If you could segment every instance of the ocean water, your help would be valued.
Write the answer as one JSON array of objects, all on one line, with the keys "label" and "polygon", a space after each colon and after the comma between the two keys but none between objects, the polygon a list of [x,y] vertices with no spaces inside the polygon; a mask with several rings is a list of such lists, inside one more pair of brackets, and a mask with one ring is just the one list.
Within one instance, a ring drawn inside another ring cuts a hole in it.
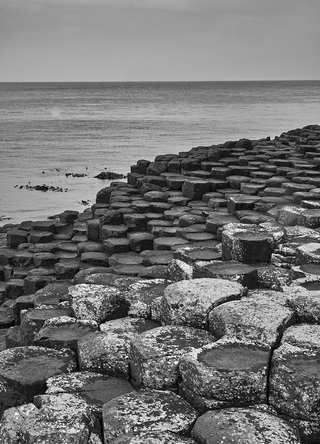
[{"label": "ocean water", "polygon": [[[139,158],[153,160],[156,155],[190,150],[194,146],[216,144],[245,137],[256,139],[268,136],[273,137],[293,128],[320,123],[320,81],[258,81],[254,82],[172,82],[114,83],[0,83],[0,225],[9,222],[17,223],[23,220],[40,220],[68,209],[84,210],[83,200],[92,204],[98,191],[110,183],[93,178],[102,171],[111,171],[126,174]],[[63,192],[30,191],[24,187],[28,184],[32,186],[44,184],[62,188]],[[69,172],[87,175],[80,178],[65,175]]]}]

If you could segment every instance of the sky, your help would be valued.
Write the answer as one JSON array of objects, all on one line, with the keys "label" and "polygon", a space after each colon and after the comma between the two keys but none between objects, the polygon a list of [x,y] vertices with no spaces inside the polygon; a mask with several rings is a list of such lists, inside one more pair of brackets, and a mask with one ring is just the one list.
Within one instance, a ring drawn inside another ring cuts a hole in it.
[{"label": "sky", "polygon": [[0,0],[0,82],[15,81],[193,81],[246,80],[320,80],[320,0],[4,0]]}]

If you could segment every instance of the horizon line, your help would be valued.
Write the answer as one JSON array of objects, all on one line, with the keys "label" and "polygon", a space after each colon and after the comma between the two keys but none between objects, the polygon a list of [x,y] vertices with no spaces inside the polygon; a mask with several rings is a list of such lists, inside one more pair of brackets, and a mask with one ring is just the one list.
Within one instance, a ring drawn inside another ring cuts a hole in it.
[{"label": "horizon line", "polygon": [[11,81],[0,81],[0,84],[15,83],[205,83],[240,82],[307,82],[320,81],[320,79],[265,79],[245,80],[240,80],[119,80],[56,80],[41,80]]}]

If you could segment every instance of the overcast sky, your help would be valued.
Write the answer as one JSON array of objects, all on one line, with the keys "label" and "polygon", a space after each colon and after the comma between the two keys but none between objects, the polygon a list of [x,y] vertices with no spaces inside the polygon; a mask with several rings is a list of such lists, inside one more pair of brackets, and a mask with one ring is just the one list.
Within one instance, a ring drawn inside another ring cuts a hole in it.
[{"label": "overcast sky", "polygon": [[0,81],[159,81],[182,80],[231,80],[320,79],[320,0],[0,0]]}]

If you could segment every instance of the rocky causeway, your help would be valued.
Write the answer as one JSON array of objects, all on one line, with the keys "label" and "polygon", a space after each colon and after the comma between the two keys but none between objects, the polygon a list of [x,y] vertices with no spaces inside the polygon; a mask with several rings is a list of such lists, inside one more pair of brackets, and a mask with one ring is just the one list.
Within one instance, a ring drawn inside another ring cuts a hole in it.
[{"label": "rocky causeway", "polygon": [[140,160],[132,166],[126,182],[115,181],[97,193],[95,204],[80,213],[71,209],[42,221],[25,221],[18,225],[6,224],[0,230],[0,443],[5,444],[149,444],[191,443],[207,444],[320,444],[320,125],[310,125],[286,132],[273,139],[227,141],[223,144],[197,147],[185,152],[157,156],[154,161]]}]

